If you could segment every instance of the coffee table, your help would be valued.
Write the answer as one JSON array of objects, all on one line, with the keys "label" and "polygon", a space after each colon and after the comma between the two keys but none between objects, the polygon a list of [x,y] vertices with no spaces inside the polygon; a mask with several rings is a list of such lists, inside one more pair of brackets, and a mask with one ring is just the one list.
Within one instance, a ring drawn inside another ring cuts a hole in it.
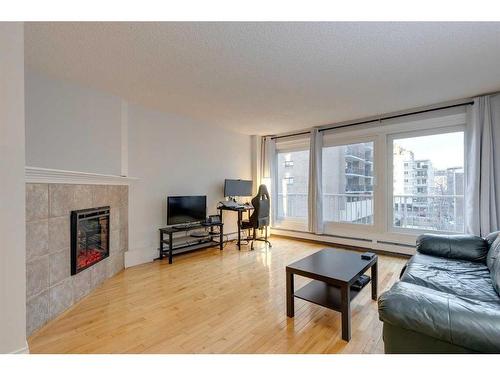
[{"label": "coffee table", "polygon": [[[350,341],[351,335],[351,323],[350,302],[361,292],[352,288],[353,283],[371,267],[371,296],[373,300],[377,300],[377,255],[369,260],[362,259],[360,252],[347,251],[329,248],[325,248],[286,267],[286,283],[287,317],[294,317],[294,297],[299,298],[331,309],[341,313],[342,321],[342,340]],[[294,275],[299,275],[313,280],[300,289],[294,292]]]}]

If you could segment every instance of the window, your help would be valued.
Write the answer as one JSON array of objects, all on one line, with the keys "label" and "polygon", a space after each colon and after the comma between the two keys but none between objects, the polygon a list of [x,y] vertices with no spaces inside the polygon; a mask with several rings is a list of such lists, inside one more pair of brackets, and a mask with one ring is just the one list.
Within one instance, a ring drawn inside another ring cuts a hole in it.
[{"label": "window", "polygon": [[[308,194],[309,172],[309,150],[302,150],[278,150],[277,157],[277,194],[275,195],[277,202],[276,225],[282,227],[286,227],[288,222],[296,222],[307,223],[308,211]],[[289,167],[293,164],[293,169]]]},{"label": "window", "polygon": [[338,222],[356,224],[373,224],[373,154],[374,142],[368,142],[327,147],[323,147],[322,157],[323,220],[329,222]]},{"label": "window", "polygon": [[[427,135],[397,138],[392,140],[393,154],[393,174],[392,223],[395,228],[399,228],[453,232],[464,232],[464,135],[463,130],[441,134]],[[408,183],[399,183],[405,178],[401,171],[405,167],[410,170],[410,174],[424,178],[409,179]],[[411,171],[412,167],[417,170]]]}]

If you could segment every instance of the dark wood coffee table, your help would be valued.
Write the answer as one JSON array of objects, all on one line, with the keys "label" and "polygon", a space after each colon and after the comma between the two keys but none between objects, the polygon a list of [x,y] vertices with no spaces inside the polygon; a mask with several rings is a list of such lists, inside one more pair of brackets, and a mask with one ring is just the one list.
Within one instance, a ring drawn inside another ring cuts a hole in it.
[{"label": "dark wood coffee table", "polygon": [[[355,252],[326,248],[287,266],[286,271],[286,283],[287,317],[294,317],[294,297],[298,298],[341,312],[342,318],[342,340],[350,341],[351,335],[351,322],[350,303],[360,291],[352,289],[353,283],[371,267],[371,291],[373,300],[377,300],[377,256],[369,260],[361,259],[361,252]],[[314,279],[305,286],[294,292],[294,274]]]}]

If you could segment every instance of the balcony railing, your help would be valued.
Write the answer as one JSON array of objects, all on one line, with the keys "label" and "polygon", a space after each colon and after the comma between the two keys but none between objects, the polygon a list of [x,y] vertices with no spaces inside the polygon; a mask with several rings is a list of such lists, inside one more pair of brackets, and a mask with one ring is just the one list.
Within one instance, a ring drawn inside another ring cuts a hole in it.
[{"label": "balcony railing", "polygon": [[418,195],[395,195],[393,203],[393,223],[395,227],[428,230],[456,232],[464,232],[464,195]]},{"label": "balcony railing", "polygon": [[345,173],[361,175],[362,176],[368,177],[372,177],[371,174],[371,170],[367,170],[363,167],[359,167],[347,166],[345,170]]},{"label": "balcony railing", "polygon": [[[360,224],[373,224],[373,196],[370,194],[323,194],[323,217],[324,221],[344,222]],[[307,210],[308,208],[307,202],[308,198],[307,194],[303,193],[300,194],[294,193],[285,195],[278,193],[278,211],[277,216],[278,220],[289,219],[295,220],[298,219],[306,219],[308,214]]]},{"label": "balcony railing", "polygon": [[358,224],[373,224],[373,194],[331,194],[325,193],[323,196],[323,221],[340,222]]},{"label": "balcony railing", "polygon": [[278,211],[276,216],[278,220],[288,219],[297,220],[297,219],[302,220],[307,219],[308,213],[308,193],[290,193],[285,195],[281,194],[278,194],[277,211]]},{"label": "balcony railing", "polygon": [[345,155],[346,158],[353,158],[362,162],[372,162],[373,160],[373,156],[362,151],[352,150],[346,150]]},{"label": "balcony railing", "polygon": [[342,194],[339,195],[348,195],[352,192],[361,193],[368,193],[372,191],[373,191],[373,186],[369,184],[364,185],[360,185],[348,184],[347,185],[344,189],[350,193]]},{"label": "balcony railing", "polygon": [[[464,195],[395,195],[393,199],[393,226],[400,228],[456,232],[464,232]],[[336,194],[325,193],[323,197],[323,221],[358,224],[373,224],[374,204],[373,195],[368,193]],[[308,215],[308,195],[304,193],[278,194],[277,215],[278,220],[288,219],[295,220],[306,220]]]}]

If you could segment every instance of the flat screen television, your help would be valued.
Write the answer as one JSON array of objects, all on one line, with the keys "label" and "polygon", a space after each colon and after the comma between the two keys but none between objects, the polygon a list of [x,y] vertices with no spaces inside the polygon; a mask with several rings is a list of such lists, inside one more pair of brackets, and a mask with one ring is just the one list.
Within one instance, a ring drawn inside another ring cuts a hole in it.
[{"label": "flat screen television", "polygon": [[226,179],[224,185],[224,197],[247,197],[252,195],[253,185],[253,181],[249,180],[244,180]]},{"label": "flat screen television", "polygon": [[187,224],[195,222],[204,221],[206,218],[206,196],[169,196],[167,199],[167,224],[170,225]]}]

